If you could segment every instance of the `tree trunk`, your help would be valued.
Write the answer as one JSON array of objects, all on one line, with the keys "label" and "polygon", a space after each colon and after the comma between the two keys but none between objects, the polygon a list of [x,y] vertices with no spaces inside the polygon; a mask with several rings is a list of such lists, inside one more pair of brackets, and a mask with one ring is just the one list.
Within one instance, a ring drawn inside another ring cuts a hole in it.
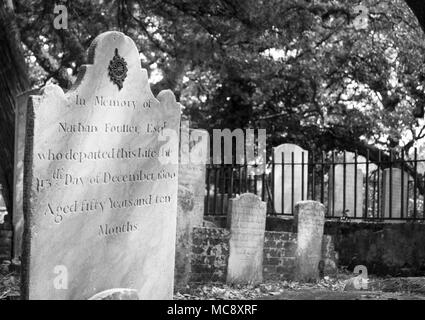
[{"label": "tree trunk", "polygon": [[15,100],[17,95],[23,92],[29,88],[29,82],[27,74],[27,69],[22,50],[19,34],[11,1],[2,2],[0,4],[0,94],[0,164],[3,174],[0,181],[3,185],[3,191],[7,209],[11,216],[13,203],[12,193],[13,189],[14,143]]}]

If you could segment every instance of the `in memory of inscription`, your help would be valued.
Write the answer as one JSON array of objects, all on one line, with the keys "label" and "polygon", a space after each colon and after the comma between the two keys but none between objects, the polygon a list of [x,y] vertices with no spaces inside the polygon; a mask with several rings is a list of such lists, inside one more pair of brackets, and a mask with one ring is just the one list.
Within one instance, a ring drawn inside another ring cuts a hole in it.
[{"label": "in memory of inscription", "polygon": [[178,171],[178,143],[174,143],[179,131],[180,107],[171,91],[163,91],[156,97],[151,93],[146,70],[140,68],[138,49],[130,38],[119,32],[108,32],[97,36],[89,50],[90,64],[84,66],[73,89],[65,93],[57,86],[47,86],[41,96],[31,96],[28,109],[24,183],[24,209],[25,219],[23,273],[23,297],[31,299],[88,299],[103,291],[121,288],[137,291],[139,299],[171,299],[173,290]]}]

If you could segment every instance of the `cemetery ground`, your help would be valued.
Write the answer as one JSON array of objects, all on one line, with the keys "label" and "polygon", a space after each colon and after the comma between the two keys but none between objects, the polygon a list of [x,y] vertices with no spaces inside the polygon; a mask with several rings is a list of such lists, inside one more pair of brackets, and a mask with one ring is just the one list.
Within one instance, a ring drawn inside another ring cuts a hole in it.
[{"label": "cemetery ground", "polygon": [[[339,274],[333,277],[326,276],[316,283],[300,283],[293,281],[282,280],[280,281],[266,281],[258,285],[235,285],[231,286],[221,283],[212,282],[198,283],[192,283],[183,288],[174,291],[174,300],[425,300],[425,278],[419,277],[402,278],[392,277],[380,278],[374,277],[370,277],[369,290],[352,290],[348,288],[352,274],[343,270]],[[19,299],[20,291],[20,277],[18,272],[8,272],[3,269],[0,278],[0,300],[15,300]]]}]

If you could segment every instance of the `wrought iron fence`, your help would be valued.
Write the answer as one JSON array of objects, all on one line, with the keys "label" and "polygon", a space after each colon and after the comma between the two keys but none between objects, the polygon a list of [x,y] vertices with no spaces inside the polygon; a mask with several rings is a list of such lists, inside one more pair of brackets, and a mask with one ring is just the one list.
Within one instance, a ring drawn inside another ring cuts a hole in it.
[{"label": "wrought iron fence", "polygon": [[[302,200],[316,200],[324,204],[326,209],[326,217],[343,219],[386,220],[398,221],[415,220],[425,220],[424,192],[425,178],[423,174],[418,173],[418,166],[425,168],[425,159],[418,159],[416,149],[410,159],[405,159],[404,155],[398,156],[394,151],[387,155],[379,151],[372,160],[369,152],[364,156],[360,156],[356,153],[349,153],[349,160],[346,152],[340,153],[322,153],[318,155],[313,152],[298,154],[291,151],[289,161],[274,161],[274,157],[266,167],[266,172],[260,175],[252,174],[257,166],[251,164],[207,165],[205,208],[205,215],[226,215],[229,207],[229,200],[238,194],[249,192],[257,194],[262,200],[267,202],[268,215],[276,215],[289,216],[293,215],[295,203]],[[285,159],[283,152],[281,159]]]}]

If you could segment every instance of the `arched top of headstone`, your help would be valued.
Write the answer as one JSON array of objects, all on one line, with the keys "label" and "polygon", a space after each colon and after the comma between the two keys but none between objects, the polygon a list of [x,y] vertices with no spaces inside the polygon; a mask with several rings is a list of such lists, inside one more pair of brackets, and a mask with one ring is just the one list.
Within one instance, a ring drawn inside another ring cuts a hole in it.
[{"label": "arched top of headstone", "polygon": [[302,207],[305,208],[313,208],[322,210],[324,213],[325,207],[322,203],[312,200],[304,200],[302,201],[298,201],[295,205],[296,208]]},{"label": "arched top of headstone", "polygon": [[285,143],[273,148],[274,160],[275,162],[279,162],[282,161],[282,153],[285,159],[285,163],[286,162],[290,161],[292,158],[292,152],[294,155],[294,162],[299,164],[302,160],[302,155],[304,155],[304,162],[307,163],[308,161],[308,151],[295,144]]},{"label": "arched top of headstone", "polygon": [[97,36],[91,44],[88,50],[88,64],[84,65],[80,68],[77,80],[72,89],[73,91],[85,81],[89,81],[88,76],[94,74],[104,85],[108,85],[111,89],[120,90],[119,82],[125,83],[135,81],[136,76],[144,87],[148,80],[147,71],[141,68],[139,52],[135,44],[131,38],[120,32],[114,31],[108,31]]},{"label": "arched top of headstone", "polygon": [[245,193],[238,195],[234,198],[230,200],[233,202],[242,203],[246,205],[257,205],[261,207],[266,206],[266,203],[262,201],[260,197],[252,193]]},{"label": "arched top of headstone", "polygon": [[[356,158],[356,154],[352,152],[348,151],[346,151],[345,154],[345,161],[348,162],[355,162]],[[357,161],[361,161],[359,159],[359,156],[357,156]],[[344,160],[343,157],[342,155],[342,160]]]},{"label": "arched top of headstone", "polygon": [[403,170],[399,168],[394,167],[392,168],[386,168],[382,171],[387,175],[390,176],[390,174],[397,178],[395,179],[401,179],[402,173],[403,175],[403,179],[406,181],[414,181],[414,177],[407,171],[405,169],[403,173]]},{"label": "arched top of headstone", "polygon": [[244,194],[236,195],[236,197],[232,200],[239,201],[245,201],[249,200],[254,201],[261,201],[260,197],[252,193],[242,193]]},{"label": "arched top of headstone", "polygon": [[298,153],[307,152],[309,152],[308,151],[295,144],[285,143],[273,148],[273,151],[275,155],[277,154],[281,154],[282,152],[286,153],[290,153],[294,152],[294,154]]},{"label": "arched top of headstone", "polygon": [[58,85],[48,85],[43,90],[43,96],[48,96],[53,93],[58,99],[67,99],[70,106],[79,101],[79,98],[84,98],[85,103],[93,103],[98,99],[104,98],[107,103],[115,101],[120,101],[121,97],[135,96],[135,105],[130,102],[129,106],[141,111],[143,110],[143,104],[147,99],[151,100],[150,108],[155,108],[163,114],[173,116],[171,115],[180,114],[181,105],[176,102],[174,94],[171,90],[162,90],[155,99],[149,84],[147,71],[141,67],[139,52],[134,42],[131,38],[120,32],[114,31],[110,31],[101,34],[94,39],[88,51],[88,64],[81,66],[78,73],[77,79],[70,90],[65,93]]}]

